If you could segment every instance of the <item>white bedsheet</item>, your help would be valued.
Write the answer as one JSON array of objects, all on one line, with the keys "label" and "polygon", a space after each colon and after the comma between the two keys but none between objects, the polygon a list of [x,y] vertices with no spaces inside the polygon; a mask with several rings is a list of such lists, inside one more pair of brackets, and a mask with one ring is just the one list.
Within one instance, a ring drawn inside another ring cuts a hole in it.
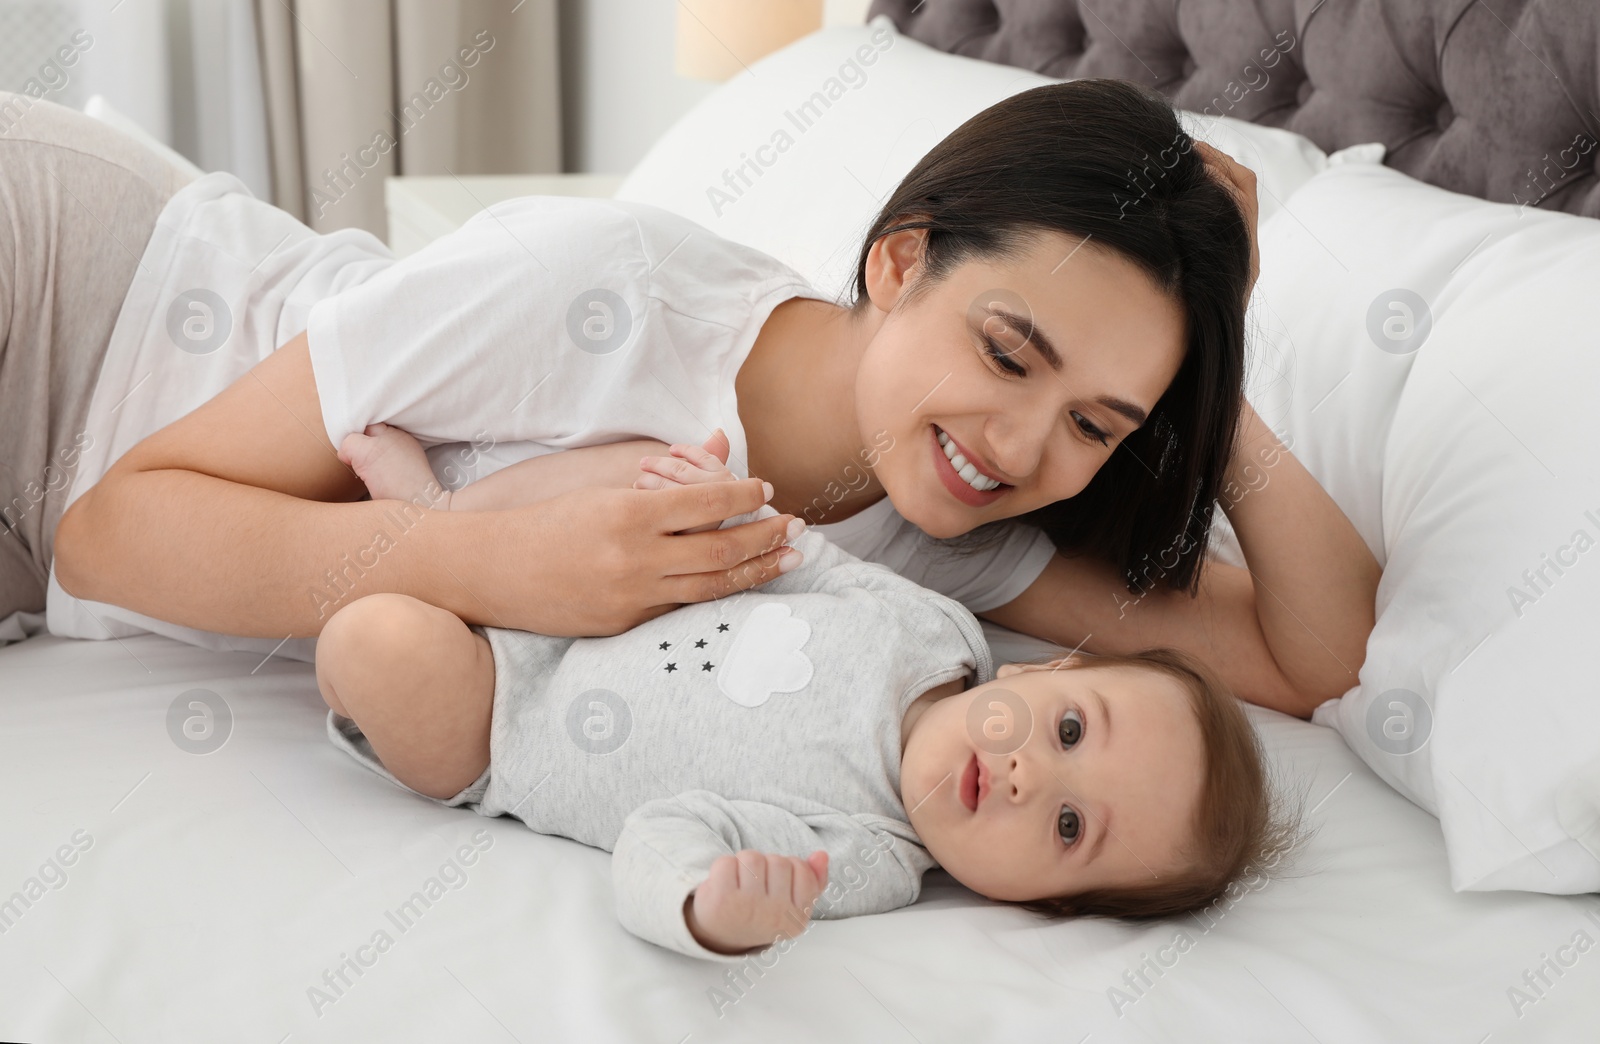
[{"label": "white bedsheet", "polygon": [[[1577,938],[1600,942],[1600,899],[1519,893],[1451,893],[1439,823],[1379,781],[1331,730],[1251,708],[1267,743],[1319,829],[1294,876],[1272,881],[1206,916],[1135,926],[1092,920],[1049,924],[1022,910],[985,903],[937,873],[917,905],[888,915],[817,924],[747,987],[731,987],[723,969],[637,941],[614,922],[606,853],[415,798],[366,771],[328,744],[311,665],[201,649],[150,634],[100,643],[41,636],[0,649],[0,790],[3,794],[0,905],[64,846],[79,846],[63,881],[25,908],[0,906],[0,1040],[44,1042],[325,1041],[953,1041],[1456,1041],[1465,1043],[1592,1040],[1600,1023],[1600,950]],[[233,716],[226,743],[206,756],[187,753],[168,735],[168,707],[197,688],[218,694]],[[476,834],[481,852],[436,903],[396,923],[395,912]],[[335,990],[323,974],[358,953],[371,964]],[[1041,648],[993,629],[998,655],[1012,658]],[[1171,964],[1138,984],[1142,955]],[[1549,959],[1548,987],[1523,976]],[[383,931],[391,945],[364,950]]]}]

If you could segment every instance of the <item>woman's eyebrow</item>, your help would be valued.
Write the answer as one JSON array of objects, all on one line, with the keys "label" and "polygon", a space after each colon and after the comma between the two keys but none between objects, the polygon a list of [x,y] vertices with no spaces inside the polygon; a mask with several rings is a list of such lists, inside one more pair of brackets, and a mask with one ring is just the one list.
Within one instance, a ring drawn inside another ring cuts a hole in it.
[{"label": "woman's eyebrow", "polygon": [[993,316],[1001,319],[1023,334],[1025,341],[1031,341],[1035,346],[1052,370],[1060,370],[1062,366],[1062,357],[1048,336],[1034,325],[1030,319],[999,307],[991,305],[988,310]]},{"label": "woman's eyebrow", "polygon": [[[1032,343],[1053,371],[1059,371],[1063,364],[1061,355],[1049,337],[1027,318],[1001,308],[989,307],[988,312],[1023,333],[1025,340]],[[1115,396],[1101,396],[1094,399],[1097,403],[1122,415],[1136,426],[1143,426],[1149,418],[1147,412],[1136,405]]]}]

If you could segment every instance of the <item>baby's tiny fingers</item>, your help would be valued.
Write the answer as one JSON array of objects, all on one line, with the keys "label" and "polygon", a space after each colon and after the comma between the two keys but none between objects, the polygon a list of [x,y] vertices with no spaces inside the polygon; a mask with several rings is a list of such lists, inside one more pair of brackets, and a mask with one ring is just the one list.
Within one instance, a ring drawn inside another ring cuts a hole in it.
[{"label": "baby's tiny fingers", "polygon": [[688,460],[696,466],[711,472],[727,472],[726,465],[713,454],[700,446],[688,445],[675,445],[670,448],[673,455]]},{"label": "baby's tiny fingers", "polygon": [[645,459],[641,466],[642,471],[653,473],[678,484],[684,485],[728,480],[734,477],[723,469],[715,473],[709,472],[683,459],[671,457],[651,457]]},{"label": "baby's tiny fingers", "polygon": [[769,857],[766,890],[768,896],[786,903],[791,901],[795,869],[793,859],[786,857]]},{"label": "baby's tiny fingers", "polygon": [[768,872],[767,861],[764,854],[755,850],[742,850],[735,855],[738,872],[738,887],[740,891],[760,893],[765,891],[765,884]]}]

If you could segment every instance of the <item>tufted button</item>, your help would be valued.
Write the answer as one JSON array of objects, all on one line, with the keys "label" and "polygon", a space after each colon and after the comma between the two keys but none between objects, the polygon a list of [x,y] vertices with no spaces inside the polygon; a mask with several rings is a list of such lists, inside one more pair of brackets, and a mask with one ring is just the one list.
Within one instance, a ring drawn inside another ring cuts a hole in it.
[{"label": "tufted button", "polygon": [[1453,122],[1455,114],[1449,101],[1446,99],[1437,111],[1435,115],[1436,126],[1442,132]]}]

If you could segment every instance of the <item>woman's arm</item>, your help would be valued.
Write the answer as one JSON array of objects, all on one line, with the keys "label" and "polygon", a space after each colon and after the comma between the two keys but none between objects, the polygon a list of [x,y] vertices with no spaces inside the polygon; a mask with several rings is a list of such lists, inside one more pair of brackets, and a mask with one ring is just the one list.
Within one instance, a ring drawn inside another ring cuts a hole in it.
[{"label": "woman's arm", "polygon": [[362,486],[328,443],[304,334],[264,359],[216,397],[136,445],[64,514],[56,535],[56,571],[63,588],[75,597],[111,603],[176,624],[235,635],[279,638],[317,635],[332,613],[358,596],[384,591],[409,594],[472,622],[566,636],[615,634],[686,602],[705,600],[755,586],[778,575],[778,555],[791,514],[686,536],[675,532],[758,509],[764,498],[758,478],[665,490],[583,489],[515,510],[455,513],[422,509],[401,500],[354,502]]},{"label": "woman's arm", "polygon": [[1236,532],[1248,569],[1206,560],[1196,597],[1158,587],[1139,598],[1129,593],[1113,565],[1091,558],[1057,556],[1022,596],[984,616],[1007,627],[1090,652],[1125,653],[1153,646],[1171,646],[1194,654],[1214,668],[1242,699],[1305,718],[1324,700],[1339,696],[1355,684],[1375,618],[1375,595],[1381,571],[1367,546],[1338,506],[1246,403],[1222,506]]}]

